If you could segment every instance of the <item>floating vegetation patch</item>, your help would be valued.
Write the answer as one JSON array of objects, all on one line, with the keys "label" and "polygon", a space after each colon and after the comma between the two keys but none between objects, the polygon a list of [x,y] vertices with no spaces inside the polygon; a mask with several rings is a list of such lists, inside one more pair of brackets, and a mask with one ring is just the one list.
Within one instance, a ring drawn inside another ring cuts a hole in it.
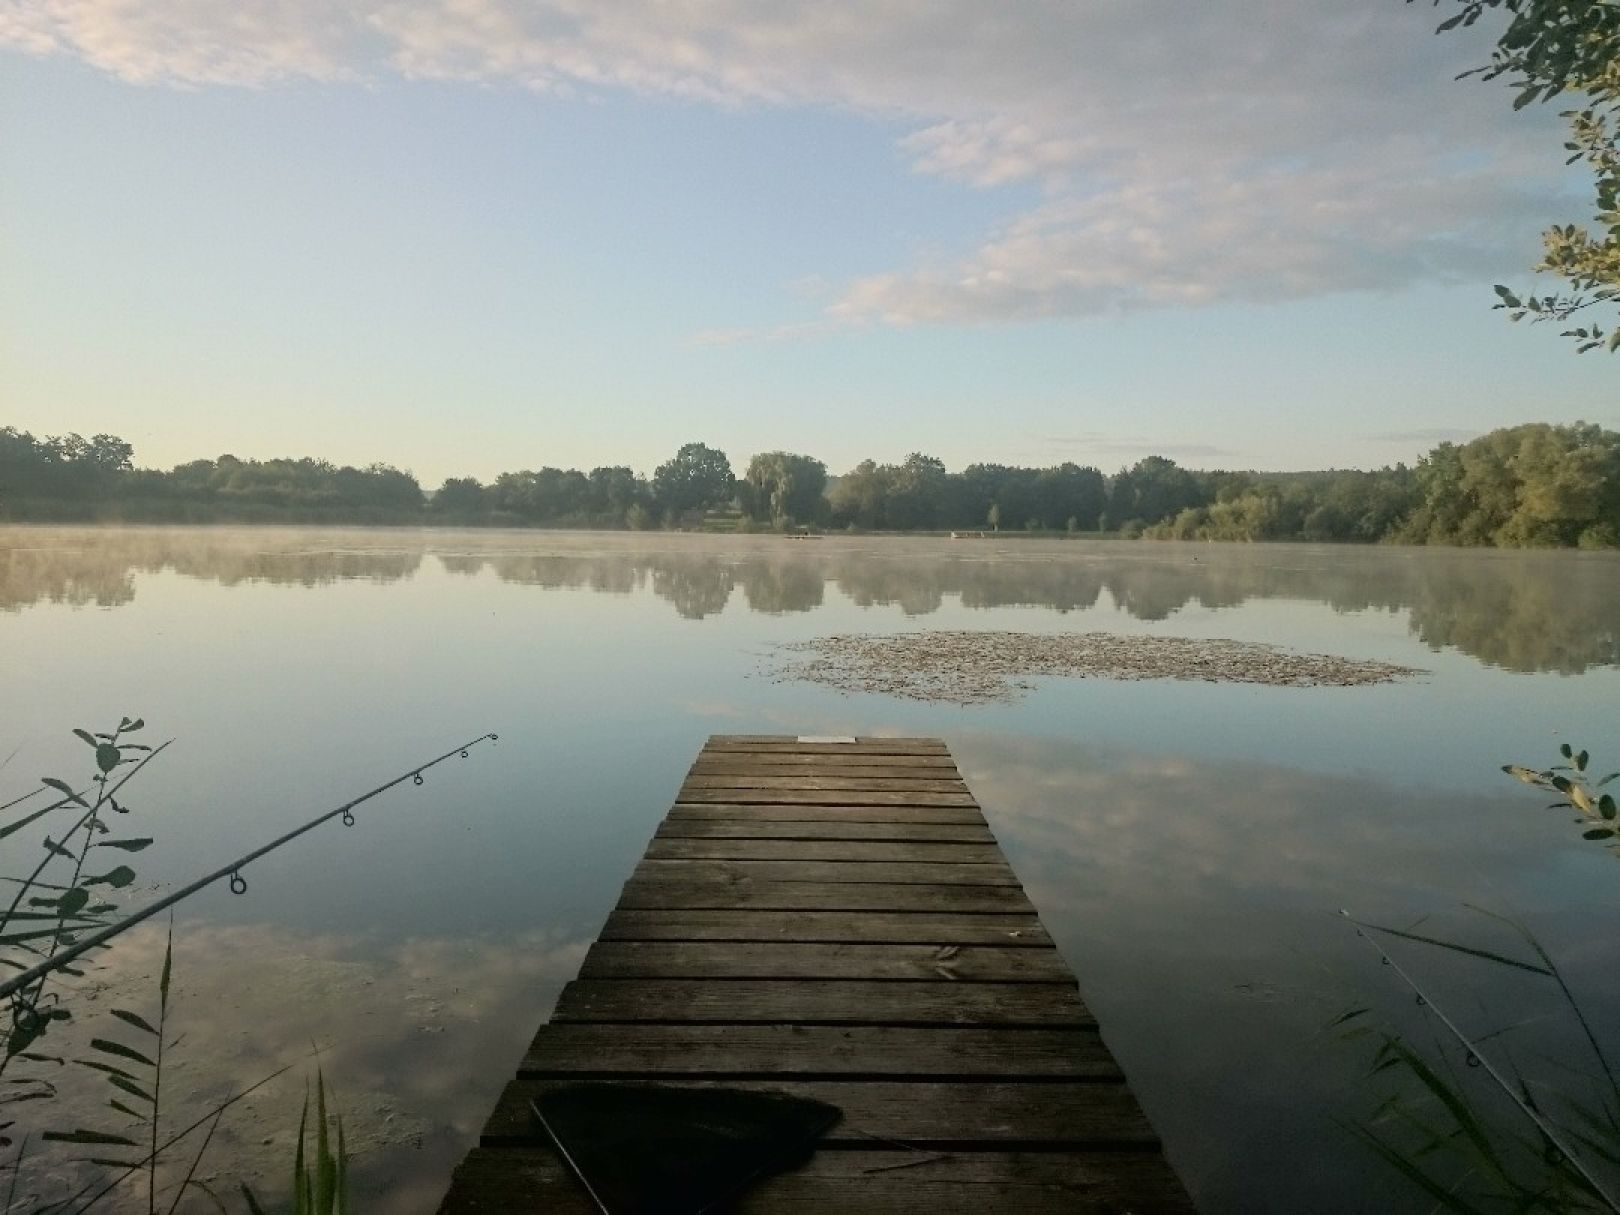
[{"label": "floating vegetation patch", "polygon": [[1033,687],[1032,679],[1047,676],[1094,677],[1131,680],[1169,679],[1258,684],[1288,687],[1355,686],[1385,683],[1422,673],[1417,669],[1384,662],[1294,652],[1267,644],[1229,640],[1101,633],[1045,634],[986,631],[939,631],[884,635],[842,634],[780,645],[781,655],[766,672],[775,681],[800,680],[818,683],[846,692],[878,692],[914,700],[966,704],[1012,701]]}]

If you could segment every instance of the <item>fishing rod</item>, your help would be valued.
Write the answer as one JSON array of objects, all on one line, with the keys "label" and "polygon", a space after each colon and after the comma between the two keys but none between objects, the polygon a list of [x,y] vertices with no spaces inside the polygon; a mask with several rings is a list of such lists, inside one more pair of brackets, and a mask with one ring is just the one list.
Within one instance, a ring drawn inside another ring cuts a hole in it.
[{"label": "fishing rod", "polygon": [[233,894],[244,894],[248,887],[240,871],[254,861],[334,818],[341,817],[346,826],[354,826],[353,809],[408,780],[419,786],[424,783],[424,772],[453,757],[467,758],[471,748],[485,741],[498,741],[498,734],[486,733],[431,760],[408,769],[400,775],[345,803],[321,814],[262,846],[253,850],[126,917],[79,940],[75,944],[0,984],[0,998],[13,997],[13,1016],[20,1021],[40,1015],[21,993],[34,983],[93,949],[216,882],[226,879]]},{"label": "fishing rod", "polygon": [[1414,993],[1420,1005],[1427,1006],[1450,1034],[1467,1052],[1466,1058],[1470,1065],[1482,1067],[1494,1082],[1570,1164],[1612,1211],[1620,1212],[1620,1204],[1606,1191],[1554,1129],[1514,1088],[1480,1049],[1422,989],[1417,983],[1364,929],[1378,927],[1355,920],[1346,909],[1339,912],[1353,927],[1354,931],[1378,953],[1383,964],[1389,966]]}]

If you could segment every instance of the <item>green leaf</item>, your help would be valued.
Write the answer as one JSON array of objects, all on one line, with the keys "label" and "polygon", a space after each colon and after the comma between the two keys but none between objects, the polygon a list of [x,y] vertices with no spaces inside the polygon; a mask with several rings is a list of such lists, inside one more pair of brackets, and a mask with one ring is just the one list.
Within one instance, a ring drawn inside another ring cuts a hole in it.
[{"label": "green leaf", "polygon": [[106,873],[98,876],[86,878],[84,882],[85,886],[106,885],[119,889],[129,886],[136,879],[136,872],[127,865],[120,865]]},{"label": "green leaf", "polygon": [[312,1195],[310,1191],[310,1178],[305,1167],[305,1138],[309,1109],[309,1099],[306,1080],[306,1090],[297,1135],[294,1164],[293,1190],[294,1202],[294,1215],[310,1215],[312,1204]]},{"label": "green leaf", "polygon": [[129,852],[138,852],[143,850],[154,842],[151,837],[116,840],[106,840],[97,842],[94,847],[114,848]]},{"label": "green leaf", "polygon": [[165,954],[160,983],[160,1002],[166,1018],[167,1003],[169,999],[172,965],[173,913],[171,909],[166,945]]},{"label": "green leaf", "polygon": [[93,748],[98,746],[97,740],[87,731],[78,728],[74,728],[73,733]]},{"label": "green leaf", "polygon": [[1605,820],[1612,820],[1616,818],[1617,812],[1616,800],[1612,794],[1603,794],[1598,801],[1598,811]]},{"label": "green leaf", "polygon": [[1360,927],[1367,928],[1399,938],[1436,946],[1447,951],[1481,959],[1509,967],[1551,977],[1554,972],[1550,969],[1484,949],[1463,945],[1443,939],[1362,921],[1351,920]]},{"label": "green leaf", "polygon": [[63,916],[75,916],[88,904],[90,897],[89,891],[81,887],[75,887],[63,894],[58,903],[58,909]]},{"label": "green leaf", "polygon": [[155,1036],[159,1035],[158,1031],[143,1018],[130,1011],[116,1008],[111,1010],[111,1014],[131,1025]]},{"label": "green leaf", "polygon": [[1590,829],[1582,833],[1584,839],[1591,840],[1596,840],[1609,838],[1617,834],[1613,829],[1604,827],[1599,827]]},{"label": "green leaf", "polygon": [[65,782],[53,777],[41,777],[41,783],[58,791],[71,801],[89,809],[89,804]]},{"label": "green leaf", "polygon": [[126,1058],[143,1064],[149,1067],[156,1067],[155,1062],[142,1053],[120,1043],[102,1038],[93,1038],[90,1043],[91,1047],[122,1058]]},{"label": "green leaf", "polygon": [[1572,757],[1572,749],[1571,745],[1567,743],[1562,743],[1559,749],[1561,755],[1566,759]]},{"label": "green leaf", "polygon": [[1574,758],[1575,765],[1577,772],[1585,772],[1589,759],[1589,754],[1585,749],[1576,754]]},{"label": "green leaf", "polygon": [[124,725],[123,730],[126,733],[138,731],[145,727],[144,719],[137,718]]},{"label": "green leaf", "polygon": [[109,744],[101,744],[96,747],[96,760],[98,768],[104,774],[112,771],[121,761],[122,757],[118,748]]}]

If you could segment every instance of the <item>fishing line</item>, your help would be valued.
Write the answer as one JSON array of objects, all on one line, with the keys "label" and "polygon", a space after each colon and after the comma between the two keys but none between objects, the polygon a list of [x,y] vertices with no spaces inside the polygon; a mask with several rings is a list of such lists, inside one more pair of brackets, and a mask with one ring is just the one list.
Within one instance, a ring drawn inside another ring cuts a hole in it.
[{"label": "fishing line", "polygon": [[1528,1103],[1502,1075],[1476,1044],[1464,1034],[1450,1018],[1400,965],[1363,929],[1374,925],[1365,925],[1351,917],[1347,910],[1341,909],[1340,913],[1353,927],[1354,931],[1378,953],[1383,963],[1391,968],[1414,993],[1420,1005],[1427,1007],[1467,1053],[1465,1057],[1471,1066],[1481,1067],[1499,1087],[1562,1155],[1612,1211],[1620,1212],[1620,1205],[1599,1183],[1549,1123]]},{"label": "fishing line", "polygon": [[348,825],[353,821],[351,810],[408,780],[422,786],[424,772],[453,757],[468,758],[471,748],[485,741],[497,741],[498,734],[486,733],[426,762],[414,766],[387,782],[339,806],[325,812],[258,848],[251,851],[113,924],[88,935],[49,959],[0,983],[0,999],[12,997],[14,1018],[37,1016],[32,1002],[22,995],[32,984],[133,927],[216,882],[227,879],[233,894],[244,894],[248,885],[240,873],[247,865],[333,818],[342,816]]}]

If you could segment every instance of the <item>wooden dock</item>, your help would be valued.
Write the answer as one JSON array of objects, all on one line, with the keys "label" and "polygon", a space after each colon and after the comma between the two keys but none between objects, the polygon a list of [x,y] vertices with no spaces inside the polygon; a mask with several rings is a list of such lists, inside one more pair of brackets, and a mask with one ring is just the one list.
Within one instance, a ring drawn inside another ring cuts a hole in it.
[{"label": "wooden dock", "polygon": [[442,1213],[542,1211],[586,1215],[595,1210],[547,1144],[528,1102],[549,1088],[583,1080],[714,1085],[785,1092],[831,1102],[844,1113],[808,1164],[751,1188],[737,1209],[745,1215],[827,1215],[844,1212],[1186,1213],[1193,1209],[1076,987],[942,741],[931,739],[810,740],[788,736],[714,736],[703,749],[591,950],[498,1101],[480,1140],[455,1173]]}]

